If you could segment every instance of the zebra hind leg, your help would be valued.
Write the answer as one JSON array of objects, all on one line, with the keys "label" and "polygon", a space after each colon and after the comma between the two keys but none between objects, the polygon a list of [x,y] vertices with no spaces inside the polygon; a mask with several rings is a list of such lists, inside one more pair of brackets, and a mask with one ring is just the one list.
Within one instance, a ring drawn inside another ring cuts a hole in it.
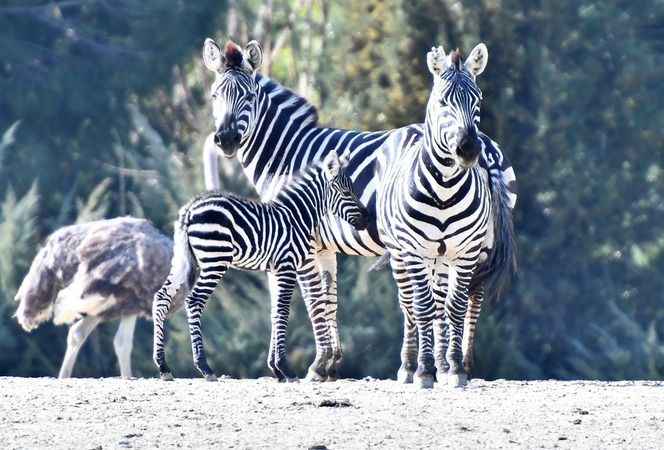
[{"label": "zebra hind leg", "polygon": [[165,323],[172,304],[172,299],[175,294],[177,289],[172,286],[172,282],[169,276],[163,286],[159,289],[155,295],[152,307],[153,329],[153,359],[159,371],[160,378],[165,381],[173,381],[173,376],[170,368],[167,364],[165,358],[165,346],[166,336]]},{"label": "zebra hind leg", "polygon": [[203,338],[201,328],[201,315],[208,299],[218,284],[226,270],[226,266],[222,266],[215,271],[207,270],[203,270],[186,299],[185,303],[191,340],[193,358],[195,366],[207,381],[216,381],[217,379],[214,373],[207,363],[203,342]]},{"label": "zebra hind leg", "polygon": [[327,311],[326,313],[333,354],[332,358],[329,363],[327,371],[327,381],[336,381],[338,377],[338,373],[342,363],[343,358],[343,354],[337,318],[338,303],[337,290],[337,264],[336,253],[329,252],[325,252],[317,255],[320,266],[323,283],[323,287],[327,300]]},{"label": "zebra hind leg", "polygon": [[434,297],[436,308],[436,315],[433,326],[434,332],[434,352],[437,382],[442,383],[445,381],[449,368],[446,357],[446,353],[449,340],[448,328],[445,316],[445,303],[448,290],[448,277],[447,270],[443,271],[436,269],[434,276],[434,284],[432,288],[432,293]]},{"label": "zebra hind leg", "polygon": [[462,344],[463,354],[463,363],[464,369],[470,378],[471,377],[474,363],[474,347],[477,323],[480,316],[483,299],[483,288],[481,287],[469,296],[468,307],[465,318],[464,333]]},{"label": "zebra hind leg", "polygon": [[413,292],[408,274],[404,267],[403,262],[395,251],[390,260],[392,268],[393,276],[397,285],[399,302],[403,317],[403,337],[401,351],[401,365],[397,373],[397,381],[404,384],[408,384],[413,383],[413,377],[417,367],[418,343],[417,334],[417,330],[413,314],[412,303]]},{"label": "zebra hind leg", "polygon": [[296,272],[292,270],[278,273],[269,273],[268,275],[271,298],[271,321],[272,325],[271,336],[270,349],[267,362],[270,369],[276,378],[280,381],[295,381],[297,379],[288,362],[286,342],[287,336],[287,332],[291,301],[296,282]]}]

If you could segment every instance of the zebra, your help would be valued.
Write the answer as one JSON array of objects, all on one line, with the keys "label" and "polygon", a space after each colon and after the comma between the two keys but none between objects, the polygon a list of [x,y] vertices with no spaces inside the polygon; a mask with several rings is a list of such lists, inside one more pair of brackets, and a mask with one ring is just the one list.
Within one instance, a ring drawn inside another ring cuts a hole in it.
[{"label": "zebra", "polygon": [[[318,124],[316,108],[306,100],[272,80],[258,73],[262,59],[262,50],[256,41],[249,42],[243,49],[229,40],[222,49],[209,37],[203,45],[203,63],[216,76],[210,90],[215,129],[205,142],[204,153],[206,187],[210,189],[219,188],[217,165],[218,155],[228,158],[237,157],[247,178],[257,191],[263,201],[269,200],[276,195],[292,174],[313,162],[322,160],[328,153],[335,152],[348,158],[348,171],[355,190],[369,212],[369,222],[366,231],[358,231],[339,221],[322,220],[320,231],[320,246],[315,256],[325,275],[324,287],[328,300],[327,318],[333,341],[333,360],[327,379],[334,380],[343,356],[336,317],[337,309],[337,266],[336,253],[365,256],[376,256],[384,254],[385,248],[379,237],[376,224],[375,191],[378,180],[373,176],[377,151],[392,134],[406,132],[415,136],[422,136],[423,124],[415,123],[399,129],[374,132],[364,132],[323,127]],[[514,170],[503,152],[487,140],[481,163],[488,167],[491,177],[503,177],[514,192],[507,193],[512,206],[516,200]],[[470,308],[479,313],[479,308]]]},{"label": "zebra", "polygon": [[322,381],[326,379],[332,351],[330,335],[326,318],[326,299],[323,289],[323,274],[314,256],[318,237],[317,230],[323,218],[329,213],[359,229],[365,228],[368,222],[367,211],[354,194],[351,181],[344,171],[344,163],[333,151],[319,164],[314,164],[293,178],[272,201],[261,203],[218,192],[207,192],[195,198],[180,210],[179,219],[175,224],[174,251],[170,273],[164,284],[155,295],[153,305],[154,335],[154,359],[163,380],[172,380],[172,374],[165,361],[164,346],[164,322],[173,297],[187,280],[192,288],[185,301],[195,366],[207,380],[214,381],[216,377],[206,361],[201,330],[200,318],[207,300],[229,267],[269,272],[272,328],[268,366],[279,380],[289,381],[295,378],[288,364],[285,344],[291,296],[297,281],[302,292],[314,332],[317,356],[307,371],[307,380]]},{"label": "zebra", "polygon": [[[490,178],[489,173],[478,164],[483,148],[483,142],[477,129],[482,95],[475,78],[485,70],[489,50],[480,42],[462,63],[459,50],[446,54],[442,47],[433,48],[427,55],[428,67],[435,80],[428,102],[423,136],[402,132],[393,134],[384,144],[378,157],[377,176],[381,181],[377,188],[377,219],[380,235],[388,251],[405,323],[401,370],[407,372],[416,364],[414,380],[420,387],[429,388],[433,386],[435,372],[449,367],[448,384],[461,387],[468,381],[461,350],[469,293],[483,294],[483,287],[496,290],[502,281],[508,279],[515,264],[513,231],[508,187],[501,177]],[[446,356],[446,364],[435,360],[434,353],[439,358]],[[436,323],[436,347],[434,352],[434,327]]]}]

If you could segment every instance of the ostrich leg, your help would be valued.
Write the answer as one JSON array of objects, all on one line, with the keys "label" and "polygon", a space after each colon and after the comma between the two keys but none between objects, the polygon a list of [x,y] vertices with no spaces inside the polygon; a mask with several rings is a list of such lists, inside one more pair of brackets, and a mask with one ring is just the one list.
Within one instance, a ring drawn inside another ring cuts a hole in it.
[{"label": "ostrich leg", "polygon": [[70,378],[72,373],[77,356],[81,348],[92,331],[96,328],[100,321],[100,319],[96,317],[83,317],[72,325],[69,330],[67,340],[67,347],[58,378],[62,379],[65,378]]},{"label": "ostrich leg", "polygon": [[131,364],[131,354],[133,343],[133,338],[137,315],[130,315],[122,318],[119,325],[113,341],[115,351],[120,368],[121,378],[128,379],[132,377]]}]

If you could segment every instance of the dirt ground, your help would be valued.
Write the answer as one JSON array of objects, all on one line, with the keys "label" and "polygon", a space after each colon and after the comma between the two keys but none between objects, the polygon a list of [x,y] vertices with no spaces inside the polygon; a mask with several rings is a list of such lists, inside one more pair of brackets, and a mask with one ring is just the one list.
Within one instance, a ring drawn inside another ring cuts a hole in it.
[{"label": "dirt ground", "polygon": [[425,391],[386,380],[344,380],[333,383],[313,384],[304,382],[280,384],[271,379],[247,380],[222,379],[217,382],[185,379],[168,382],[152,379],[73,379],[64,381],[48,378],[0,378],[0,440],[3,448],[22,449],[53,448],[97,449],[124,448],[307,448],[324,449],[401,448],[638,448],[664,448],[664,382],[625,382],[493,381],[473,380],[465,390],[436,385],[433,390]]}]

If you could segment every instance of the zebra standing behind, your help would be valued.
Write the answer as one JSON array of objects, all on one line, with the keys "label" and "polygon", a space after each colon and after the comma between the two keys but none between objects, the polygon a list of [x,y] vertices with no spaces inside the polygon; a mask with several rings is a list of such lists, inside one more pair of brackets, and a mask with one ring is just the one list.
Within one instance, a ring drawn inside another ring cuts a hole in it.
[{"label": "zebra standing behind", "polygon": [[[323,288],[322,272],[314,257],[319,238],[318,229],[323,217],[330,213],[360,229],[367,228],[367,212],[353,192],[351,181],[345,173],[337,155],[334,151],[328,155],[322,163],[308,168],[293,180],[271,202],[261,203],[215,192],[202,194],[181,209],[175,228],[175,245],[171,271],[165,283],[155,295],[153,306],[154,330],[154,358],[162,379],[172,380],[171,372],[165,361],[164,346],[164,322],[170,308],[172,298],[190,278],[197,278],[188,285],[193,286],[185,301],[190,331],[195,367],[209,380],[216,380],[215,375],[207,363],[203,345],[200,320],[206,302],[229,267],[269,272],[272,327],[268,365],[278,380],[287,380],[295,378],[287,363],[286,336],[291,297],[297,281],[301,289],[313,328],[316,345],[316,359],[308,369],[307,378],[314,381],[325,381],[330,366],[333,362],[331,340],[326,317],[326,299]],[[200,273],[194,276],[196,267]]]},{"label": "zebra standing behind", "polygon": [[[315,107],[305,99],[271,79],[258,73],[262,59],[262,50],[256,41],[249,42],[244,49],[230,40],[221,49],[213,39],[206,39],[203,48],[203,63],[216,76],[210,90],[211,102],[216,130],[206,141],[204,152],[206,185],[208,189],[218,188],[217,158],[220,154],[226,158],[237,157],[247,178],[257,191],[263,201],[272,200],[291,176],[310,164],[320,161],[331,152],[349,157],[347,173],[353,182],[354,190],[369,212],[369,222],[366,230],[358,231],[338,220],[323,219],[320,228],[321,244],[316,256],[322,271],[329,275],[324,280],[328,299],[327,316],[333,343],[334,364],[328,372],[328,380],[332,380],[342,360],[342,352],[337,323],[337,265],[336,254],[374,256],[383,254],[385,249],[378,235],[376,220],[376,187],[380,180],[376,177],[374,168],[378,150],[388,138],[395,133],[411,135],[419,139],[423,132],[423,124],[417,123],[395,130],[367,132],[326,127],[319,124]],[[492,175],[502,177],[514,188],[515,175],[511,165],[500,149],[487,138],[485,151],[481,161]],[[478,301],[471,303],[470,332],[479,314],[481,302],[479,297],[472,297]],[[510,192],[510,202],[516,202],[516,192]],[[472,348],[473,335],[468,337],[468,346]]]},{"label": "zebra standing behind", "polygon": [[[377,174],[382,181],[377,188],[377,218],[380,235],[388,251],[406,324],[400,372],[409,372],[415,364],[412,357],[417,356],[415,380],[421,387],[432,388],[434,379],[434,321],[445,318],[448,331],[442,325],[435,333],[445,351],[449,367],[448,382],[454,386],[464,386],[468,378],[462,363],[461,348],[471,280],[474,274],[481,275],[480,283],[491,290],[510,275],[515,263],[509,192],[502,177],[489,177],[488,172],[477,164],[484,146],[477,129],[482,95],[474,79],[486,68],[488,53],[485,44],[478,44],[463,63],[458,50],[446,55],[442,47],[434,48],[427,56],[428,67],[434,78],[434,85],[428,102],[422,138],[407,132],[393,134],[384,145],[378,159]],[[484,265],[479,264],[483,249],[491,249]]]}]

